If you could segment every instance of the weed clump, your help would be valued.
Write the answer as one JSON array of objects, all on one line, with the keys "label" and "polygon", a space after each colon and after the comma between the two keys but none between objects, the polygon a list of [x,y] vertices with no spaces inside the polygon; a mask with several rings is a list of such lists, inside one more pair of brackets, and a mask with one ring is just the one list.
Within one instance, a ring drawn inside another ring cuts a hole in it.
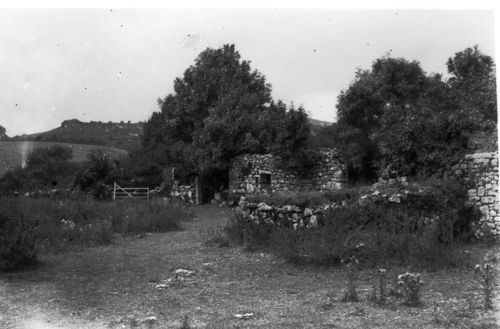
[{"label": "weed clump", "polygon": [[487,263],[482,266],[478,264],[475,267],[474,271],[478,279],[479,283],[481,287],[483,298],[483,303],[484,309],[488,310],[492,310],[494,308],[493,303],[494,289],[495,273],[495,269],[491,264]]},{"label": "weed clump", "polygon": [[345,265],[347,276],[347,287],[341,300],[343,302],[359,302],[359,297],[357,291],[357,282],[359,274],[359,270],[358,265],[359,265],[359,261],[354,255],[347,260],[341,260]]},{"label": "weed clump", "polygon": [[401,288],[403,295],[404,300],[403,304],[409,306],[417,306],[421,305],[420,295],[419,295],[422,284],[423,286],[423,281],[419,273],[411,273],[407,272],[398,276],[398,284]]},{"label": "weed clump", "polygon": [[24,218],[12,219],[0,214],[0,270],[14,270],[23,268],[35,264],[37,260],[37,256],[36,237],[32,226],[30,222]]}]

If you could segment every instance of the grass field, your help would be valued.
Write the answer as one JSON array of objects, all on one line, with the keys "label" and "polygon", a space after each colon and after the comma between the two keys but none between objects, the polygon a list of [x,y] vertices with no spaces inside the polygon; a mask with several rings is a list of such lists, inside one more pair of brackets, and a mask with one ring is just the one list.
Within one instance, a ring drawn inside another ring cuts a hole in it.
[{"label": "grass field", "polygon": [[[201,207],[195,209],[197,217],[184,225],[185,230],[118,239],[111,245],[85,249],[85,251],[42,256],[42,265],[35,269],[16,273],[0,274],[0,328],[44,328],[48,329],[79,328],[180,328],[186,315],[191,328],[482,328],[500,328],[495,319],[495,312],[487,312],[467,306],[464,298],[468,294],[477,294],[477,285],[473,277],[473,262],[460,269],[442,270],[434,272],[421,272],[425,283],[422,292],[423,305],[416,308],[403,306],[396,302],[381,308],[365,300],[373,282],[373,270],[362,270],[359,291],[363,301],[356,303],[343,303],[339,301],[345,286],[346,278],[343,269],[298,266],[285,263],[266,254],[244,252],[238,247],[207,246],[205,242],[211,230],[222,224],[229,214],[217,208]],[[195,272],[184,280],[175,280],[162,289],[154,287],[172,277],[175,269],[187,269]],[[470,252],[480,257],[490,257],[500,250],[499,246],[485,247],[476,246]],[[137,323],[149,316],[156,316],[156,322],[150,326]],[[253,313],[248,319],[237,319],[235,314]],[[400,274],[407,269],[399,268],[390,270]],[[437,301],[440,312],[433,308]]]},{"label": "grass field", "polygon": [[69,146],[73,151],[73,161],[78,162],[85,161],[88,153],[92,150],[99,149],[106,153],[109,157],[114,158],[124,156],[129,153],[125,150],[103,146],[65,143],[49,142],[15,141],[0,141],[0,176],[2,176],[6,171],[22,164],[28,154],[35,148],[48,147],[55,145]]}]

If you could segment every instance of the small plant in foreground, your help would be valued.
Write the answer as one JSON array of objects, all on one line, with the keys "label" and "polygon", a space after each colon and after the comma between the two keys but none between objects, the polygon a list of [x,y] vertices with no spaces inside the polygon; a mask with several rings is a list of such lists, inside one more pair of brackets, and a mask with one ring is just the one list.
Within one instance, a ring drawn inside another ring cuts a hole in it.
[{"label": "small plant in foreground", "polygon": [[184,317],[181,327],[178,329],[190,329],[192,328],[189,323],[189,318],[187,314]]},{"label": "small plant in foreground", "polygon": [[482,266],[478,264],[475,266],[474,271],[477,276],[482,289],[484,305],[484,309],[489,310],[493,310],[493,301],[494,288],[495,270],[491,264],[487,263]]},{"label": "small plant in foreground", "polygon": [[382,268],[377,268],[377,283],[373,285],[373,289],[371,293],[370,300],[371,301],[377,304],[381,305],[386,304],[387,300],[388,292],[387,294],[386,279],[387,270]]},{"label": "small plant in foreground", "polygon": [[341,300],[343,302],[355,302],[359,301],[359,299],[356,288],[357,287],[358,271],[359,260],[355,256],[351,256],[349,260],[342,260],[342,263],[345,264],[347,275],[348,280],[347,284],[347,288]]},{"label": "small plant in foreground", "polygon": [[443,321],[441,317],[441,310],[440,306],[438,302],[434,302],[432,310],[432,313],[433,317],[432,322],[436,324],[441,324]]},{"label": "small plant in foreground", "polygon": [[407,272],[398,276],[398,285],[402,288],[404,301],[404,304],[408,306],[417,306],[421,304],[420,296],[419,295],[420,289],[423,284],[423,282],[419,273],[411,273]]}]

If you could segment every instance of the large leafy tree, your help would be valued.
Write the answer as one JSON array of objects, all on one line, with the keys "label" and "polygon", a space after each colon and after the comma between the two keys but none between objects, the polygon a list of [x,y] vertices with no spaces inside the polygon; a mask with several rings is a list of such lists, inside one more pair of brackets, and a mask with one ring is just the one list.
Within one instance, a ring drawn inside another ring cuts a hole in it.
[{"label": "large leafy tree", "polygon": [[[178,174],[185,175],[192,173],[206,173],[227,169],[232,158],[237,155],[245,153],[261,153],[270,152],[280,154],[279,150],[275,147],[279,133],[278,127],[284,126],[297,132],[297,139],[281,137],[279,140],[299,153],[307,146],[304,138],[310,131],[308,123],[296,117],[306,115],[303,110],[288,109],[282,102],[275,103],[271,97],[271,87],[260,72],[251,69],[250,62],[242,60],[234,45],[225,45],[217,49],[208,48],[199,55],[192,66],[187,69],[181,78],[177,78],[174,83],[174,93],[159,101],[161,112],[154,113],[144,128],[143,144],[147,153],[165,165],[175,166]],[[288,126],[283,122],[291,122]]]},{"label": "large leafy tree", "polygon": [[448,71],[451,77],[448,81],[457,103],[461,115],[467,117],[471,123],[475,124],[477,130],[491,130],[496,128],[497,116],[496,82],[495,69],[493,58],[482,53],[477,45],[456,53],[454,57],[448,59],[447,64]]},{"label": "large leafy tree", "polygon": [[346,159],[348,170],[349,180],[370,180],[376,177],[376,172],[381,170],[380,163],[380,142],[384,138],[384,134],[390,126],[398,124],[401,118],[408,117],[410,108],[415,105],[425,90],[428,83],[425,73],[416,61],[410,62],[402,58],[396,58],[384,57],[373,62],[371,70],[358,70],[353,81],[347,90],[341,92],[338,98],[338,126],[336,127],[340,151]]},{"label": "large leafy tree", "polygon": [[494,131],[496,124],[496,92],[493,60],[475,47],[457,53],[446,62],[451,78],[445,80],[439,75],[426,75],[418,62],[412,62],[399,58],[383,58],[375,61],[370,70],[358,71],[354,80],[347,90],[342,92],[338,99],[339,122],[335,130],[339,146],[347,160],[352,178],[370,179],[383,172],[393,172],[400,175],[440,175],[451,165],[460,159],[469,149],[469,138],[479,131]]}]

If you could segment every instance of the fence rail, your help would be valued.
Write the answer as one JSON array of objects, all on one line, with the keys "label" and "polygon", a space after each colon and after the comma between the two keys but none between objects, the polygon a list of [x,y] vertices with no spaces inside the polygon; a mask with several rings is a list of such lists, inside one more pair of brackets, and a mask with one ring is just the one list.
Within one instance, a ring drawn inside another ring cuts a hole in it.
[{"label": "fence rail", "polygon": [[125,188],[118,186],[115,181],[113,188],[113,195],[112,193],[113,200],[130,198],[137,199],[145,199],[149,200],[150,196],[150,191],[149,187],[133,187]]}]

